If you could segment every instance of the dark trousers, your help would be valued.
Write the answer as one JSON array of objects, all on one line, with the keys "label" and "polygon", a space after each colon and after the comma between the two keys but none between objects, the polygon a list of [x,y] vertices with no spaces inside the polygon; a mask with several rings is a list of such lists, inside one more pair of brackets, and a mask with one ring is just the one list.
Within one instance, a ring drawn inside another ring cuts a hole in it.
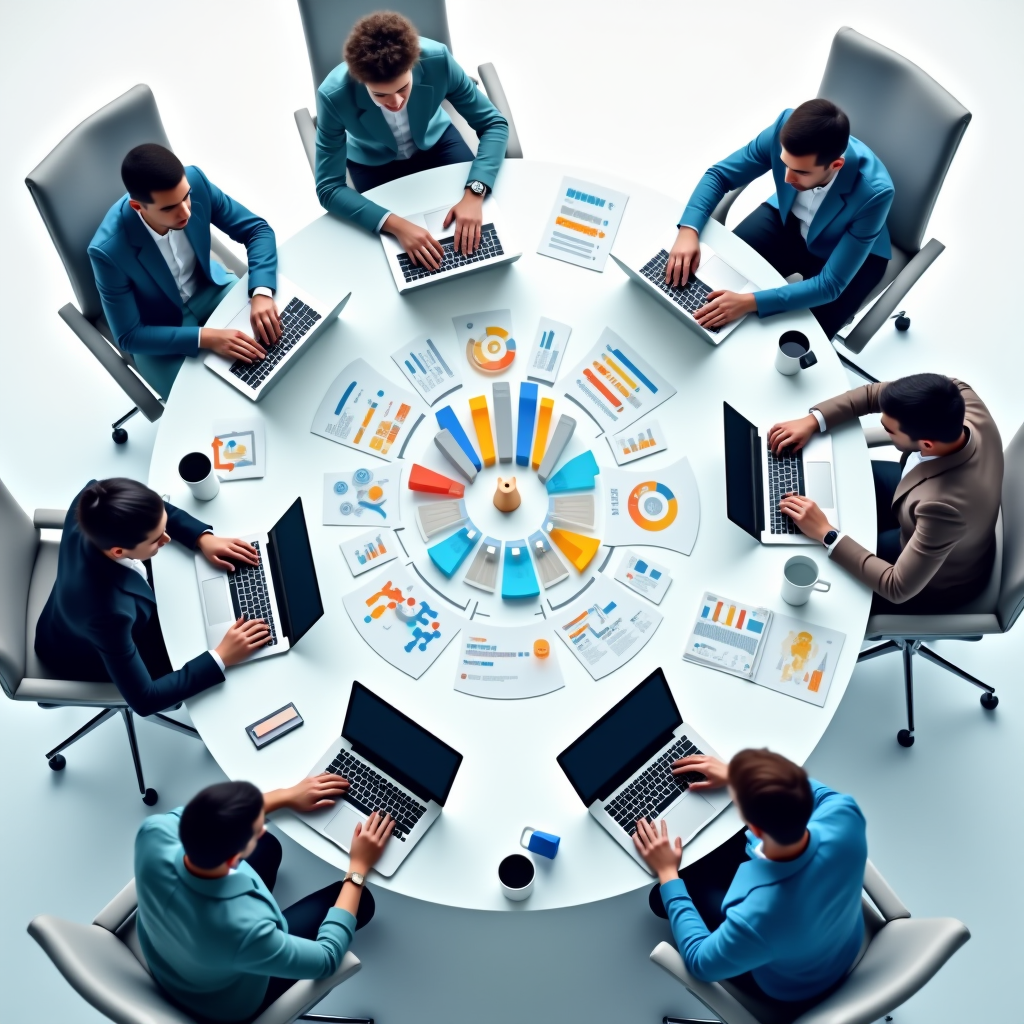
[{"label": "dark trousers", "polygon": [[[809,252],[800,230],[800,221],[791,214],[783,225],[778,209],[766,202],[761,205],[734,229],[734,233],[745,241],[761,255],[784,277],[798,272],[806,279],[819,274],[827,261]],[[876,255],[868,255],[847,288],[833,301],[810,310],[818,321],[827,338],[831,339],[859,309],[865,299],[885,273],[888,260]]]},{"label": "dark trousers", "polygon": [[436,144],[428,150],[417,150],[409,159],[392,161],[382,165],[365,165],[348,160],[347,167],[356,190],[361,193],[375,187],[416,172],[460,162],[472,161],[475,157],[454,125],[448,125]]}]

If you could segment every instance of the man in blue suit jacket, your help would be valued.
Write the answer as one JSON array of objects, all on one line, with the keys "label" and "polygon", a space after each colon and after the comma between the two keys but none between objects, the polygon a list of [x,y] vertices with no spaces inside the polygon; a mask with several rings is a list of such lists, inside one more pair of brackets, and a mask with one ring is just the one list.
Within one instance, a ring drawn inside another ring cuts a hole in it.
[{"label": "man in blue suit jacket", "polygon": [[[94,235],[88,253],[108,325],[119,347],[132,354],[137,370],[165,398],[185,356],[196,356],[201,348],[249,363],[264,357],[265,347],[279,340],[281,329],[274,300],[277,260],[275,234],[268,224],[212,184],[197,166],[184,167],[174,154],[158,144],[146,144],[129,151],[122,164],[122,178],[128,193],[111,207]],[[238,279],[211,257],[211,223],[246,247],[249,269],[250,317],[254,338],[238,330],[205,328],[206,320]]]},{"label": "man in blue suit jacket", "polygon": [[[508,122],[475,85],[444,45],[418,36],[413,25],[403,16],[387,11],[374,13],[357,22],[344,46],[344,61],[327,76],[317,92],[316,189],[322,206],[335,215],[353,221],[371,232],[385,231],[395,236],[413,262],[436,270],[444,253],[429,232],[359,194],[403,175],[456,162],[472,161],[463,198],[447,213],[445,228],[454,220],[454,247],[467,255],[477,248],[481,236],[483,198],[491,190],[505,154],[508,135]],[[480,137],[478,152],[475,158],[440,104],[447,98]],[[346,186],[346,170],[351,175],[355,190]]]},{"label": "man in blue suit jacket", "polygon": [[231,559],[258,564],[258,553],[243,540],[214,537],[210,527],[161,499],[157,493],[132,479],[117,478],[90,482],[72,503],[63,526],[56,581],[36,627],[35,651],[50,671],[68,680],[112,681],[135,713],[145,716],[172,706],[224,680],[224,668],[239,662],[270,638],[263,620],[236,621],[216,648],[188,661],[179,671],[172,670],[160,632],[157,608],[147,563],[171,538],[202,553],[212,564],[234,571]]},{"label": "man in blue suit jacket", "polygon": [[646,820],[640,821],[634,839],[638,851],[660,880],[649,901],[653,910],[670,921],[673,935],[689,971],[701,981],[725,980],[774,1006],[780,1020],[793,1020],[838,987],[857,961],[864,938],[861,893],[867,856],[865,820],[854,800],[808,778],[803,769],[771,751],[750,749],[739,752],[728,765],[704,755],[679,759],[672,768],[676,774],[699,771],[706,779],[692,784],[695,789],[729,785],[732,798],[749,829],[678,875],[683,845],[678,837],[672,844],[663,821],[660,832]]},{"label": "man in blue suit jacket", "polygon": [[787,310],[810,308],[830,340],[854,314],[884,274],[891,252],[886,222],[895,191],[884,165],[864,143],[850,136],[847,116],[829,100],[815,99],[780,114],[776,121],[748,144],[705,172],[680,218],[678,238],[670,254],[666,275],[669,284],[678,285],[699,264],[699,234],[720,199],[728,192],[771,171],[777,192],[735,228],[735,233],[760,253],[784,278],[799,273],[804,280],[746,295],[724,290],[711,293],[695,317],[704,327],[718,327],[752,311],[763,317]]}]

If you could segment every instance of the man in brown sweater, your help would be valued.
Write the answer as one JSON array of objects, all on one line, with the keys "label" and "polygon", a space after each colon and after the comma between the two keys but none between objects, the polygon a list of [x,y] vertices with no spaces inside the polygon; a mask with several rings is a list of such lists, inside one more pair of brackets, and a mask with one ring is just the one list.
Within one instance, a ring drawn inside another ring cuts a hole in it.
[{"label": "man in brown sweater", "polygon": [[966,383],[927,372],[858,388],[817,405],[803,418],[774,425],[768,436],[772,451],[802,448],[814,433],[871,413],[881,413],[881,424],[903,455],[899,463],[872,461],[877,508],[878,542],[875,554],[832,527],[819,507],[806,496],[790,495],[782,499],[779,508],[793,519],[803,533],[826,546],[830,557],[875,591],[874,612],[928,613],[950,611],[972,600],[987,586],[995,553],[995,525],[1000,507],[1004,454],[999,432],[985,404]]}]

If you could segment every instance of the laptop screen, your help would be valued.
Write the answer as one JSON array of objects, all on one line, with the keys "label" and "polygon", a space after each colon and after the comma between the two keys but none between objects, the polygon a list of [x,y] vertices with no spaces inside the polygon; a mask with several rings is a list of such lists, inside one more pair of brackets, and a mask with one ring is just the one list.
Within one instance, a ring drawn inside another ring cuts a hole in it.
[{"label": "laptop screen", "polygon": [[425,800],[433,800],[444,806],[463,756],[357,681],[353,684],[342,732],[343,737],[353,744],[355,750]]},{"label": "laptop screen", "polygon": [[727,516],[734,523],[759,540],[764,527],[763,494],[760,442],[756,426],[740,414],[727,403],[723,402],[726,476]]},{"label": "laptop screen", "polygon": [[557,757],[558,763],[585,805],[589,806],[595,799],[606,797],[628,779],[667,742],[682,720],[662,670],[658,668]]},{"label": "laptop screen", "polygon": [[293,646],[324,613],[303,510],[301,498],[297,499],[269,532],[271,564],[277,600],[282,619],[282,631]]}]

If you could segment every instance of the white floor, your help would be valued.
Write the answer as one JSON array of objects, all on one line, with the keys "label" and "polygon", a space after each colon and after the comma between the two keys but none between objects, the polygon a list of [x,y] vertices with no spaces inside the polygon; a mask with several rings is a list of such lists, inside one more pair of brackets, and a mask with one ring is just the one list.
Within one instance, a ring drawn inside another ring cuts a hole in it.
[{"label": "white floor", "polygon": [[[1020,189],[1023,6],[1014,2],[834,1],[824,6],[789,8],[742,0],[723,7],[687,3],[450,2],[454,52],[468,69],[492,60],[501,74],[529,158],[587,163],[684,197],[703,169],[763,127],[782,109],[814,94],[834,30],[847,23],[916,60],[975,113],[934,214],[929,231],[949,247],[906,302],[914,325],[906,336],[884,329],[864,353],[863,364],[881,378],[927,369],[967,378],[988,402],[1007,442],[1021,422],[1024,348],[1006,324],[1019,300]],[[86,478],[125,474],[145,479],[155,427],[136,417],[125,448],[111,444],[108,426],[129,404],[55,314],[74,295],[21,179],[82,118],[139,80],[152,85],[175,149],[233,195],[268,217],[282,240],[320,213],[291,114],[313,96],[297,9],[287,0],[183,0],[165,7],[124,0],[0,4],[0,35],[6,43],[0,69],[0,194],[7,194],[0,269],[4,317],[0,348],[0,476],[26,508],[65,505]],[[821,779],[856,796],[867,814],[872,857],[916,915],[959,916],[974,938],[895,1019],[912,1024],[1022,1019],[1014,985],[1024,896],[1016,863],[1024,838],[1015,795],[1024,765],[1019,668],[1024,656],[1024,626],[978,644],[940,644],[941,652],[998,687],[1002,701],[994,715],[981,711],[974,688],[928,665],[918,665],[918,741],[910,751],[894,743],[904,717],[898,660],[886,658],[863,666],[809,767]],[[522,931],[527,914],[474,922],[424,904],[384,898],[378,923],[357,941],[366,970],[324,1005],[324,1012],[363,1013],[390,1022],[515,1019],[513,994],[531,993],[539,1020],[654,1021],[697,1008],[644,958],[662,932],[635,898],[551,916],[540,933]],[[0,706],[0,821],[0,1004],[10,1024],[99,1020],[59,977],[23,929],[37,912],[87,921],[131,874],[131,837],[147,810],[135,792],[126,742],[117,722],[106,725],[72,750],[65,774],[49,773],[41,754],[86,719],[86,713],[5,703]],[[139,729],[145,767],[165,809],[181,802],[220,772],[200,745],[143,723]],[[280,892],[285,902],[314,886],[325,869],[290,845]]]}]

